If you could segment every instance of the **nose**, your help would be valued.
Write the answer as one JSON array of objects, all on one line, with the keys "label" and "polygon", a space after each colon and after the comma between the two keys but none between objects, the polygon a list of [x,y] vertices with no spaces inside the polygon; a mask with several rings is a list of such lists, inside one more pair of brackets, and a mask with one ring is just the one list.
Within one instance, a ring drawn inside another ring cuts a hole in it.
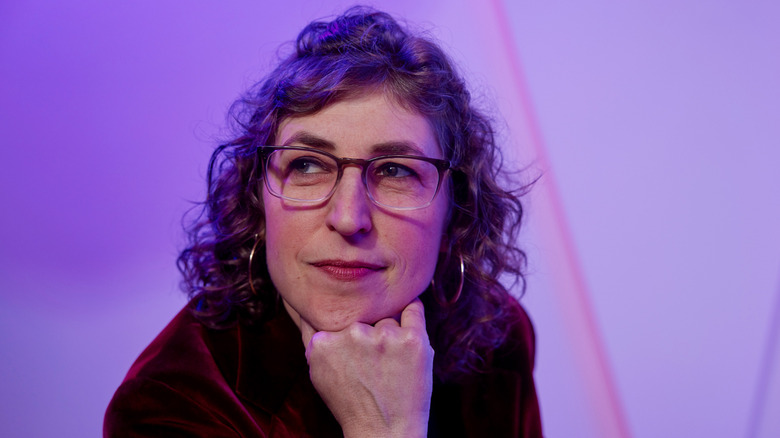
[{"label": "nose", "polygon": [[345,168],[336,190],[328,202],[326,221],[328,228],[345,236],[353,236],[369,232],[373,226],[371,213],[372,203],[367,194],[365,186],[362,180],[360,168],[351,166]]}]

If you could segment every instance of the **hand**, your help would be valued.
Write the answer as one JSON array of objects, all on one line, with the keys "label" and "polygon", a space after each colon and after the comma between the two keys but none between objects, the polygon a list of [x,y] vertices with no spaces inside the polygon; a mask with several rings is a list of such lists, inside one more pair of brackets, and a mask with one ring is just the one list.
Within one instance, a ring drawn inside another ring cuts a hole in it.
[{"label": "hand", "polygon": [[300,325],[312,382],[342,428],[345,437],[383,437],[387,436],[426,437],[432,387],[433,351],[426,332],[423,304],[417,298],[401,312],[400,325],[395,319],[386,318],[373,325],[354,323],[339,332],[317,332],[302,318]]}]

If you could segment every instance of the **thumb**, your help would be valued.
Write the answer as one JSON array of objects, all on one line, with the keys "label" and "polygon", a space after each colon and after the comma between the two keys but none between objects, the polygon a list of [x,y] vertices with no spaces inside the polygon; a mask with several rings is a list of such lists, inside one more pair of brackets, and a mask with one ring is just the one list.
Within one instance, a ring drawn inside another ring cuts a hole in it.
[{"label": "thumb", "polygon": [[419,298],[415,298],[411,303],[406,306],[401,314],[401,327],[410,328],[423,332],[426,332],[426,324],[424,306]]}]

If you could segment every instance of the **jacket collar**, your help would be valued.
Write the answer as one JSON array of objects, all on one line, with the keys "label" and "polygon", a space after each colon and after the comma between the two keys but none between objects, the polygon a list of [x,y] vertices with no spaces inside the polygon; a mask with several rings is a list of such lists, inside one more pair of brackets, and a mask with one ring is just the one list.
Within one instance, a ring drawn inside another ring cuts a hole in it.
[{"label": "jacket collar", "polygon": [[294,385],[302,379],[308,380],[308,365],[305,358],[305,351],[299,330],[282,306],[277,304],[272,317],[264,322],[253,324],[240,323],[238,329],[238,366],[235,392],[242,398],[268,412],[273,414],[281,407]]}]

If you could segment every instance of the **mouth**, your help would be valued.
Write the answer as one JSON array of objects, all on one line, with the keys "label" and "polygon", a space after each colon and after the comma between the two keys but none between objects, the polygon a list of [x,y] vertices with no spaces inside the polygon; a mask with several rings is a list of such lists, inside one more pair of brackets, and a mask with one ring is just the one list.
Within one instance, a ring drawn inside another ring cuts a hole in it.
[{"label": "mouth", "polygon": [[311,263],[311,265],[317,268],[332,278],[341,281],[357,281],[382,271],[386,269],[386,266],[376,264],[368,262],[360,261],[330,260],[323,260]]}]

